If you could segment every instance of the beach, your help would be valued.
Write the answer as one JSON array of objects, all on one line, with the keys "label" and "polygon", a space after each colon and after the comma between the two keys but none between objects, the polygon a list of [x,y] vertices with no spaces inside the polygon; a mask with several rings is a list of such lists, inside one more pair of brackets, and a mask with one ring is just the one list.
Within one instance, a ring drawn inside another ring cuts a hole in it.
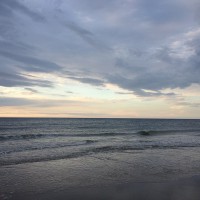
[{"label": "beach", "polygon": [[[200,161],[199,134],[198,130],[199,122],[198,120],[192,123],[193,130],[189,129],[184,133],[177,129],[181,122],[175,122],[177,130],[171,133],[172,130],[159,133],[156,131],[138,135],[138,130],[132,133],[128,130],[128,124],[133,127],[136,127],[135,123],[152,124],[151,120],[128,121],[98,120],[95,121],[97,127],[97,121],[102,128],[102,123],[106,123],[101,131],[96,127],[96,132],[90,130],[90,126],[94,125],[94,120],[76,121],[70,120],[62,120],[66,131],[69,135],[65,138],[61,128],[57,130],[58,137],[50,135],[48,129],[43,127],[43,131],[39,125],[41,120],[24,121],[20,126],[23,131],[20,135],[20,139],[16,137],[7,137],[14,133],[17,129],[4,129],[1,133],[1,138],[0,199],[4,200],[9,199],[36,199],[40,200],[63,199],[129,199],[154,200],[158,199],[185,200],[195,200],[200,198],[200,194],[199,190],[200,184]],[[37,123],[35,130],[36,137],[30,137],[29,128],[32,122]],[[108,131],[108,127],[112,127],[113,133],[106,136],[105,131]],[[48,134],[48,138],[41,134],[37,139],[38,130],[44,134]],[[62,122],[54,120],[55,124],[48,128],[52,130],[54,125]],[[157,126],[161,123],[170,123],[162,120],[157,122]],[[78,135],[74,138],[72,131],[72,126],[74,131]],[[90,134],[87,137],[82,135],[85,130],[87,130],[86,134]],[[122,124],[126,125],[127,130],[122,130]],[[78,123],[81,128],[75,130]],[[84,122],[85,128],[81,125],[80,122]],[[70,121],[70,132],[68,125]],[[196,129],[193,128],[196,122]],[[114,122],[117,126],[112,126]],[[25,130],[24,123],[27,125]],[[25,134],[29,135],[25,138]],[[1,129],[3,126],[1,122]]]},{"label": "beach", "polygon": [[[64,160],[52,161],[14,165],[7,167],[1,167],[0,171],[1,199],[45,199],[102,199],[166,199],[183,200],[190,199],[194,200],[199,199],[200,195],[199,186],[200,188],[200,176],[194,175],[199,173],[199,167],[200,160],[199,156],[194,154],[192,159],[187,159],[187,155],[183,156],[180,151],[171,151],[165,152],[165,159],[168,164],[167,166],[157,165],[156,151],[151,151],[146,154],[144,158],[139,151],[134,154],[126,153],[117,155],[115,154],[105,157],[105,155],[98,155],[98,157],[88,156],[81,158],[75,158],[68,160]],[[171,157],[176,153],[180,155],[179,160],[179,165],[175,168]],[[190,165],[190,162],[196,163],[196,169]],[[141,163],[139,159],[143,159]]]}]

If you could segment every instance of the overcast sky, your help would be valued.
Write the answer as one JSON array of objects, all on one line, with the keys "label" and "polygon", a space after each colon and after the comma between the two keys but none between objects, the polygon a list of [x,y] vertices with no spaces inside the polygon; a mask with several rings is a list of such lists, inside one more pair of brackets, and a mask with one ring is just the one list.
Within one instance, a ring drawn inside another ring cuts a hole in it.
[{"label": "overcast sky", "polygon": [[200,2],[195,0],[71,0],[0,0],[0,116],[39,117],[133,117],[178,118],[200,118]]}]

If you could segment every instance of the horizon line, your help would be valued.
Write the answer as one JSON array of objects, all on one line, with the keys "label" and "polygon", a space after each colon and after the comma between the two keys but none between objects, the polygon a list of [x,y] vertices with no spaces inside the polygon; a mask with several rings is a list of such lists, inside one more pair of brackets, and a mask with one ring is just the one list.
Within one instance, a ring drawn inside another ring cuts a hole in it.
[{"label": "horizon line", "polygon": [[156,119],[171,120],[171,119],[178,120],[200,120],[200,118],[170,118],[160,117],[162,118],[154,117],[145,117],[147,118],[143,117],[1,117],[0,115],[0,119],[7,118],[13,118],[30,119]]}]

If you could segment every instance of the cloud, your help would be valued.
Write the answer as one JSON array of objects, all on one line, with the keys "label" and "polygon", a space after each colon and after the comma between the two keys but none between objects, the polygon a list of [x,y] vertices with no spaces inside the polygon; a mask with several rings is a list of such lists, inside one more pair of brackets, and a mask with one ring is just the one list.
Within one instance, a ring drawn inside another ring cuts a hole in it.
[{"label": "cloud", "polygon": [[200,107],[200,103],[194,103],[183,101],[179,101],[181,102],[177,102],[177,105],[183,106],[187,106],[196,108]]},{"label": "cloud", "polygon": [[9,53],[13,52],[11,53],[19,52],[24,54],[28,52],[27,51],[31,52],[29,53],[33,52],[34,47],[32,45],[31,47],[22,43],[20,43],[16,42],[16,43],[13,41],[0,40],[0,51],[11,52]]},{"label": "cloud", "polygon": [[31,99],[25,98],[7,97],[0,97],[0,107],[9,106],[23,106],[40,107],[50,107],[59,106],[76,105],[84,102],[68,100],[52,99]]},{"label": "cloud", "polygon": [[96,86],[103,86],[104,85],[104,81],[97,79],[92,78],[88,78],[74,77],[69,77],[67,78],[72,79],[78,81],[82,83],[85,83],[90,84]]},{"label": "cloud", "polygon": [[[29,72],[35,73],[52,74],[62,78],[66,78],[74,80],[94,86],[105,86],[105,83],[110,83],[118,86],[139,96],[147,97],[172,96],[176,94],[172,93],[166,93],[162,91],[168,89],[185,88],[195,83],[200,84],[199,74],[200,54],[200,41],[199,24],[195,22],[194,13],[195,10],[193,1],[179,0],[159,1],[138,0],[130,1],[113,0],[109,1],[89,0],[84,1],[84,4],[81,0],[73,1],[69,0],[65,1],[52,1],[47,5],[45,1],[32,1],[2,0],[0,3],[0,77],[0,85],[8,87],[17,86],[29,88],[32,86],[49,87],[53,87],[55,80],[48,81],[28,76]],[[43,10],[42,14],[39,10]]]},{"label": "cloud", "polygon": [[74,92],[70,91],[66,91],[67,94],[74,94]]},{"label": "cloud", "polygon": [[31,105],[35,102],[33,100],[21,98],[16,98],[4,97],[0,97],[0,107],[7,106],[20,106]]},{"label": "cloud", "polygon": [[68,28],[79,36],[85,41],[89,44],[96,48],[100,50],[105,50],[103,51],[110,50],[110,48],[103,43],[104,42],[98,40],[95,36],[94,34],[87,30],[82,28],[79,26],[73,23],[66,23],[66,27]]},{"label": "cloud", "polygon": [[153,92],[142,90],[137,90],[133,92],[135,93],[135,94],[139,96],[148,97],[157,97],[161,96],[170,97],[175,97],[176,95],[176,94],[172,92],[166,93],[158,91],[151,91]]},{"label": "cloud", "polygon": [[116,92],[116,94],[125,95],[129,95],[134,93],[131,92]]},{"label": "cloud", "polygon": [[[109,82],[110,82],[119,86],[124,89],[132,91],[135,94],[139,96],[149,97],[150,96],[167,96],[176,95],[173,93],[163,93],[159,90],[164,89],[167,83],[166,83],[161,76],[156,77],[156,76],[152,74],[153,75],[146,73],[148,74],[143,74],[132,79],[127,78],[120,75],[115,75],[108,77]],[[146,90],[150,90],[153,92],[144,91]]]},{"label": "cloud", "polygon": [[[142,96],[151,96],[174,95],[170,93],[168,94],[164,94],[160,91],[167,88],[171,89],[180,88],[184,88],[188,87],[193,84],[200,84],[199,74],[200,55],[199,51],[200,47],[200,34],[198,27],[197,29],[183,34],[173,42],[168,43],[167,45],[163,45],[151,52],[142,55],[141,57],[137,58],[129,54],[124,57],[116,59],[116,71],[111,74],[107,75],[107,81],[111,83],[115,84],[125,89],[132,91],[136,94]],[[146,92],[143,90],[150,90],[154,92],[152,93]]]},{"label": "cloud", "polygon": [[66,27],[68,28],[79,36],[84,40],[90,44],[93,45],[95,44],[95,41],[93,39],[94,35],[89,31],[85,29],[84,29],[77,25],[73,23],[66,22]]},{"label": "cloud", "polygon": [[31,10],[18,1],[16,0],[1,0],[0,3],[0,12],[2,16],[7,17],[13,17],[13,13],[17,11],[22,13],[34,20],[39,21],[44,21],[44,17],[42,16],[38,13]]},{"label": "cloud", "polygon": [[53,83],[49,81],[44,80],[32,79],[27,78],[26,76],[22,74],[18,74],[18,72],[14,73],[13,70],[11,73],[3,72],[1,69],[0,72],[0,85],[3,86],[8,87],[25,86],[33,86],[48,87],[52,87],[53,85]]},{"label": "cloud", "polygon": [[61,70],[62,68],[55,63],[49,61],[43,60],[37,58],[26,56],[14,54],[8,52],[2,51],[0,51],[0,55],[18,62],[25,64],[25,66],[21,66],[21,68],[27,71],[38,72],[46,72],[46,73],[54,71]]},{"label": "cloud", "polygon": [[[158,24],[168,23],[172,23],[181,21],[186,18],[189,13],[190,15],[190,12],[187,12],[187,5],[186,7],[184,0],[181,4],[179,1],[171,1],[173,0],[165,1],[161,1],[153,0],[149,1],[145,0],[139,0],[138,2],[137,0],[138,10],[138,15],[144,19],[145,20]],[[181,10],[181,12],[178,11]]]},{"label": "cloud", "polygon": [[31,88],[23,88],[26,89],[26,90],[31,92],[34,93],[38,93],[38,90]]}]

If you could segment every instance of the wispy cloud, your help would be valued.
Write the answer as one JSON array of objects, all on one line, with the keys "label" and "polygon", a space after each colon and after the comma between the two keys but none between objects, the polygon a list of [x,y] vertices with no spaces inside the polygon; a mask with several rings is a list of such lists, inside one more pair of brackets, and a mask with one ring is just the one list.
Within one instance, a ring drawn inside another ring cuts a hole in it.
[{"label": "wispy cloud", "polygon": [[25,88],[26,90],[31,92],[34,93],[38,93],[38,90],[31,88]]},{"label": "wispy cloud", "polygon": [[5,72],[2,70],[0,70],[0,85],[3,86],[8,87],[25,86],[34,86],[47,87],[51,87],[53,86],[53,82],[45,80],[31,79],[28,78],[28,76],[26,76],[23,74],[21,74],[16,71]]},{"label": "wispy cloud", "polygon": [[26,98],[8,97],[0,97],[0,107],[9,106],[15,107],[16,106],[24,106],[39,107],[43,108],[44,107],[48,107],[61,106],[67,106],[71,105],[76,104],[76,105],[82,103],[79,101],[66,100],[60,99],[34,99]]},{"label": "wispy cloud", "polygon": [[103,80],[91,78],[81,77],[69,77],[67,78],[71,79],[84,83],[90,84],[96,86],[103,86],[105,82]]}]

